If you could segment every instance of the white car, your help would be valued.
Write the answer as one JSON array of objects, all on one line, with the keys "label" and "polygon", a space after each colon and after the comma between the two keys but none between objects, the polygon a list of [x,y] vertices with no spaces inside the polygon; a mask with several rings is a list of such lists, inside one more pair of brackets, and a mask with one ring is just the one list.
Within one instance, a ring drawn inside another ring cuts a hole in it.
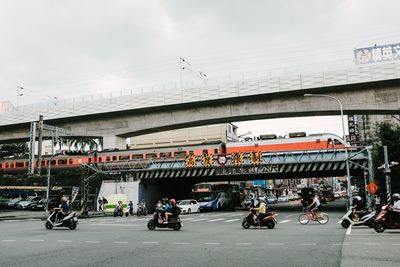
[{"label": "white car", "polygon": [[279,196],[278,201],[279,202],[288,202],[289,201],[289,197],[285,195],[286,196],[281,195],[283,196]]},{"label": "white car", "polygon": [[182,200],[176,205],[181,209],[182,213],[188,214],[193,213],[199,213],[200,211],[199,207],[200,207],[199,203],[196,200],[192,199],[184,199],[186,200]]}]

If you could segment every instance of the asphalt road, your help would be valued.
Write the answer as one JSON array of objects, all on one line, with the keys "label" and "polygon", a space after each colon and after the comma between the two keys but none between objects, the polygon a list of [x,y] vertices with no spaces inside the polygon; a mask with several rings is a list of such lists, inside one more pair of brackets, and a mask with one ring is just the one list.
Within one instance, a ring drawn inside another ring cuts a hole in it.
[{"label": "asphalt road", "polygon": [[246,230],[241,227],[241,220],[246,215],[245,211],[192,214],[181,216],[185,226],[179,232],[167,229],[147,230],[146,225],[148,218],[112,218],[108,217],[80,220],[77,230],[61,229],[46,230],[42,220],[0,221],[0,266],[165,266],[319,266],[354,266],[359,263],[363,266],[399,266],[400,256],[400,231],[394,231],[376,235],[372,229],[362,228],[348,230],[341,228],[339,221],[344,212],[334,208],[326,209],[331,221],[324,226],[312,221],[307,225],[299,224],[297,218],[300,213],[295,207],[276,206],[278,224],[275,229],[250,229]]}]

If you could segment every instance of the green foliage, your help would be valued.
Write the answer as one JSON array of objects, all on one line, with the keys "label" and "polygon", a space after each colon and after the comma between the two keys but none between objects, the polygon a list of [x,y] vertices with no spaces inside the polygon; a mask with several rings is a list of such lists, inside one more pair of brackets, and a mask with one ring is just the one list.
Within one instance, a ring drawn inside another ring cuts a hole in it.
[{"label": "green foliage", "polygon": [[[396,161],[394,162],[400,162],[400,124],[395,125],[385,122],[377,124],[377,129],[375,134],[376,138],[374,141],[373,158],[375,170],[384,163],[384,159],[383,146],[386,145],[388,152],[388,162]],[[392,166],[390,175],[392,183],[392,192],[400,192],[400,170],[399,165],[397,165],[393,167]],[[385,183],[385,174],[380,170],[376,172],[376,179],[383,190]]]},{"label": "green foliage", "polygon": [[25,142],[21,143],[1,144],[0,145],[0,159],[4,158],[13,157],[24,157],[28,155],[29,151],[28,144]]}]

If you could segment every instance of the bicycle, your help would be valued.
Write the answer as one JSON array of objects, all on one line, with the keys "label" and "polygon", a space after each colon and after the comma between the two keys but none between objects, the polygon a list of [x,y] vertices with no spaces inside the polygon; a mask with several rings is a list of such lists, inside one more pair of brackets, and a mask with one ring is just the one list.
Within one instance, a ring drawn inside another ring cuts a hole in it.
[{"label": "bicycle", "polygon": [[311,211],[307,208],[306,207],[303,214],[299,215],[298,220],[302,225],[308,224],[309,220],[316,221],[321,224],[325,224],[328,223],[329,219],[329,216],[325,213],[318,213],[320,214]]}]

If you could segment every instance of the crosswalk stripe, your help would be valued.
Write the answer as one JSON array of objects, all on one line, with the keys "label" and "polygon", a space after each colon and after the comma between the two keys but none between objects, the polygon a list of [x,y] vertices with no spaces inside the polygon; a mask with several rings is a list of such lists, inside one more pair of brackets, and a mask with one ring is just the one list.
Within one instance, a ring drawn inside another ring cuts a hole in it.
[{"label": "crosswalk stripe", "polygon": [[241,219],[232,219],[225,221],[226,222],[232,222],[240,220]]},{"label": "crosswalk stripe", "polygon": [[292,220],[284,220],[279,222],[280,223],[286,223]]},{"label": "crosswalk stripe", "polygon": [[227,218],[219,218],[217,219],[209,220],[206,222],[212,222],[224,220]]}]

